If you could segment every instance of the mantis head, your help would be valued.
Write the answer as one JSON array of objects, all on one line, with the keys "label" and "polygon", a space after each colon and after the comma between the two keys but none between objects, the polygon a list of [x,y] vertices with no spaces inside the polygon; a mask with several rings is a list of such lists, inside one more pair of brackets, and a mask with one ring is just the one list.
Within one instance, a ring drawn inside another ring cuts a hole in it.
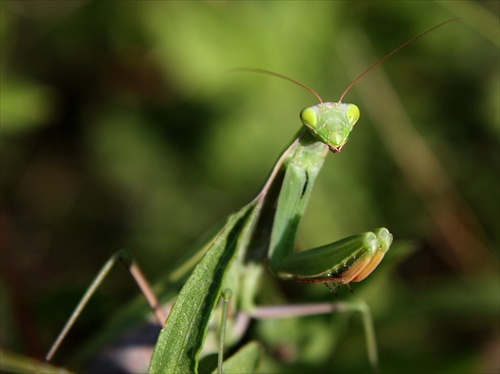
[{"label": "mantis head", "polygon": [[321,103],[314,106],[308,107],[302,110],[300,114],[300,118],[302,122],[313,134],[316,138],[327,145],[334,153],[338,153],[346,142],[351,131],[354,125],[358,120],[360,115],[360,110],[355,104],[335,103]]}]

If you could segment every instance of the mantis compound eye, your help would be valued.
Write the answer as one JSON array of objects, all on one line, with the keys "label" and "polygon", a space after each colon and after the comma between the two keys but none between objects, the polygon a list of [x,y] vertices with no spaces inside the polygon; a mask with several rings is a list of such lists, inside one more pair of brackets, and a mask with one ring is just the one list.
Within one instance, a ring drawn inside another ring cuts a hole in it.
[{"label": "mantis compound eye", "polygon": [[300,118],[302,123],[307,127],[311,128],[315,128],[317,125],[318,120],[318,116],[316,111],[313,107],[309,107],[304,109],[303,109],[300,114]]},{"label": "mantis compound eye", "polygon": [[351,125],[354,125],[358,120],[360,116],[360,111],[358,107],[356,105],[352,104],[347,104],[346,111],[346,115]]}]

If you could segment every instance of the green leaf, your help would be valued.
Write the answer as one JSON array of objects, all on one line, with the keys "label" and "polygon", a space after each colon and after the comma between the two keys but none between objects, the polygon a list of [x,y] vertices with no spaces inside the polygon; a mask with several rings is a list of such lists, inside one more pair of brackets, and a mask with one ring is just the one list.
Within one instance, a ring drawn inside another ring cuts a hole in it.
[{"label": "green leaf", "polygon": [[0,349],[0,368],[1,372],[26,373],[34,373],[41,374],[45,373],[58,374],[70,374],[71,372],[63,368],[59,368],[49,364],[21,355],[2,349]]},{"label": "green leaf", "polygon": [[196,267],[179,294],[156,344],[149,370],[152,373],[184,373],[197,372],[198,356],[204,341],[211,313],[215,307],[220,296],[224,276],[238,249],[246,245],[253,226],[260,202],[255,200],[230,217],[226,225],[214,239],[208,251]]},{"label": "green leaf", "polygon": [[[224,363],[222,367],[222,373],[230,373],[234,374],[239,373],[245,374],[250,373],[256,373],[262,354],[262,350],[260,345],[257,342],[253,341],[247,344],[239,350],[232,356],[227,360]],[[217,373],[216,369],[213,373]]]}]

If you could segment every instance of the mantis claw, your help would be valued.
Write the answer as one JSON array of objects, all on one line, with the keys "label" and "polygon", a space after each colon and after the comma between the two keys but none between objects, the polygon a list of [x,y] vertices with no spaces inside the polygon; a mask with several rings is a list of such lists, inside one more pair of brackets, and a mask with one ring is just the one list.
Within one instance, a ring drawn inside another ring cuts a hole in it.
[{"label": "mantis claw", "polygon": [[331,282],[331,283],[326,282],[324,283],[327,288],[336,296],[337,296],[336,287],[335,283]]}]

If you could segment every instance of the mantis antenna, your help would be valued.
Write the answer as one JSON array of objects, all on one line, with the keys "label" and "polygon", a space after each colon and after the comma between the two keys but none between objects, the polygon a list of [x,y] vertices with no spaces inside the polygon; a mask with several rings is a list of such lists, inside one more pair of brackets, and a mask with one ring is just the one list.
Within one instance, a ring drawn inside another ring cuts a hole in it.
[{"label": "mantis antenna", "polygon": [[277,77],[291,82],[304,88],[310,92],[318,99],[320,103],[323,103],[323,101],[319,95],[312,89],[306,85],[294,79],[281,74],[270,71],[264,69],[252,68],[241,67],[239,68],[234,68],[229,70],[228,73],[245,72],[252,72],[261,74],[265,74]]},{"label": "mantis antenna", "polygon": [[[381,58],[362,72],[362,73],[351,82],[339,98],[338,103],[340,103],[349,90],[365,75],[374,68],[393,55],[403,48],[414,42],[425,35],[443,26],[448,23],[463,20],[462,16],[457,18],[449,19],[425,31],[402,44]],[[289,81],[304,88],[310,92],[318,99],[321,104],[323,101],[319,95],[312,89],[306,85],[294,79],[281,74],[263,69],[255,68],[240,67],[238,68],[229,69],[228,73],[245,72],[251,72],[270,75]]]},{"label": "mantis antenna", "polygon": [[351,82],[339,98],[338,102],[341,103],[343,98],[352,87],[356,83],[366,74],[381,63],[396,53],[403,48],[407,46],[415,41],[420,38],[436,29],[441,27],[448,23],[463,20],[462,16],[457,18],[449,19],[429,29],[414,37],[402,44],[398,47],[381,58],[365,70],[357,77]]}]

